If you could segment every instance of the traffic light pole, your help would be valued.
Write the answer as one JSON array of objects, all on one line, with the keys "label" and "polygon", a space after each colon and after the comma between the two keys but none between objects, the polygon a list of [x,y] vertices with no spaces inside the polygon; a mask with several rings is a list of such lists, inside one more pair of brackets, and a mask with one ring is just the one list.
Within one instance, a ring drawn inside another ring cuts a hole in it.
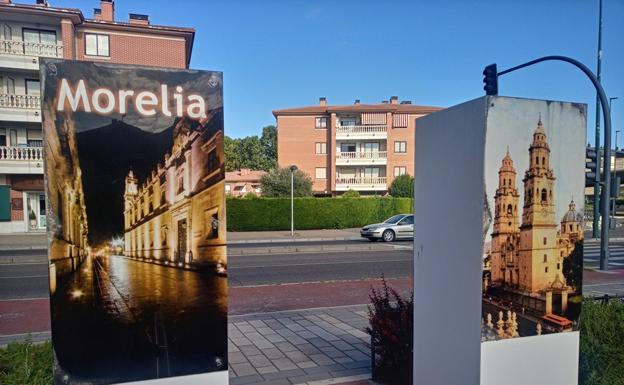
[{"label": "traffic light pole", "polygon": [[[602,184],[602,199],[600,200],[601,224],[600,266],[600,270],[608,271],[609,249],[609,233],[608,235],[610,217],[609,212],[609,199],[611,179],[610,167],[611,169],[611,116],[607,97],[596,75],[586,66],[577,60],[564,56],[553,55],[540,58],[531,61],[497,73],[497,77],[544,61],[563,61],[572,64],[584,72],[591,81],[596,89],[602,109],[604,122],[604,139],[603,146],[604,150],[603,167],[603,174],[604,181]],[[598,173],[600,168],[598,163],[596,169],[597,183],[599,183]],[[597,154],[600,154],[600,149],[597,140],[596,145]]]}]

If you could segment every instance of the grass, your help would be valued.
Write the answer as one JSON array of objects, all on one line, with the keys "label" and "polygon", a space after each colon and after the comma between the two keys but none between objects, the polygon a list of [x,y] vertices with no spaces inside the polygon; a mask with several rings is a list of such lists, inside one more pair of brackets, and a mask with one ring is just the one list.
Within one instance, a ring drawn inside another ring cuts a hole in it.
[{"label": "grass", "polygon": [[52,346],[50,342],[35,344],[29,341],[12,343],[5,347],[0,349],[0,384],[5,385],[48,385],[52,384],[53,378],[53,359]]}]

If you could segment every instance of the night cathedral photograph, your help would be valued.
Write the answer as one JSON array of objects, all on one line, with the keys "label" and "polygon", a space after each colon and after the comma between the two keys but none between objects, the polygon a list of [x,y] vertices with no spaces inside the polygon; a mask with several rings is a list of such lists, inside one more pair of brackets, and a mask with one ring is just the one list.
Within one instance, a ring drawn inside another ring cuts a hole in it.
[{"label": "night cathedral photograph", "polygon": [[110,384],[191,375],[211,384],[227,384],[227,268],[225,215],[222,72],[162,69],[46,59],[42,66],[44,85],[43,120],[44,131],[50,274],[51,322],[55,361],[54,384]]},{"label": "night cathedral photograph", "polygon": [[483,259],[482,341],[488,341],[577,330],[582,298],[582,279],[584,216],[584,187],[582,171],[585,160],[582,156],[584,147],[585,106],[553,102],[529,104],[535,108],[520,109],[505,105],[505,100],[498,99],[499,105],[492,106],[488,118],[488,126],[497,128],[488,132],[486,148],[485,175],[486,200],[485,207],[485,233]]}]

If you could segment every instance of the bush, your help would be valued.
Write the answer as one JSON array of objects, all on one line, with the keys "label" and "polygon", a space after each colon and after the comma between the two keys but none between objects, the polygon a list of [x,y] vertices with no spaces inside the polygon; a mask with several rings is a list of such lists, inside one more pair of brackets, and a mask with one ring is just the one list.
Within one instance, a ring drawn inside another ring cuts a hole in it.
[{"label": "bush", "polygon": [[[291,193],[291,170],[286,166],[285,168],[276,168],[263,175],[260,180],[262,195],[266,197],[290,197]],[[300,170],[296,170],[292,176],[294,189],[294,196],[301,197],[312,196],[312,187],[313,183],[311,178],[306,174]]]},{"label": "bush", "polygon": [[412,198],[414,195],[414,178],[408,174],[404,174],[399,176],[394,179],[390,186],[389,190],[389,194],[394,197],[405,197]]},{"label": "bush", "polygon": [[41,344],[34,344],[29,341],[26,342],[9,344],[6,348],[0,348],[0,384],[13,385],[47,385],[52,383],[53,379],[52,369],[53,361],[52,344],[48,342]]},{"label": "bush", "polygon": [[412,384],[413,334],[413,292],[409,299],[403,299],[396,291],[388,286],[386,280],[382,278],[382,289],[376,289],[372,288],[369,296],[371,303],[368,308],[369,316],[369,325],[365,331],[371,336],[371,352],[374,356],[373,380],[391,384]]},{"label": "bush", "polygon": [[[386,197],[377,197],[373,198],[294,198],[295,218],[295,228],[300,230],[311,229],[323,229],[359,227],[372,223],[380,222],[395,214],[412,212],[411,199]],[[227,231],[264,231],[286,230],[290,229],[290,198],[266,198],[262,197],[255,199],[243,199],[227,198]]]},{"label": "bush", "polygon": [[624,385],[624,304],[619,300],[611,300],[604,304],[590,300],[585,300],[581,311],[580,334],[581,338],[580,345],[580,366],[579,371],[580,383],[584,385]]},{"label": "bush", "polygon": [[358,191],[349,189],[349,190],[342,194],[340,197],[345,198],[356,198],[360,197],[360,193]]}]

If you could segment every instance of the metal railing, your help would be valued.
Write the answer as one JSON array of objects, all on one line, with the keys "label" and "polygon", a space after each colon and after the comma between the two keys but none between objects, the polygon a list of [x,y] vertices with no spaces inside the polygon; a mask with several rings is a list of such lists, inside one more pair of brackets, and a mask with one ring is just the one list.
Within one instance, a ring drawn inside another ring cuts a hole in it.
[{"label": "metal railing", "polygon": [[0,94],[0,107],[7,108],[30,109],[34,109],[39,110],[41,106],[41,100],[40,96],[28,95],[6,94]]},{"label": "metal railing", "polygon": [[381,159],[387,159],[387,151],[361,151],[359,152],[341,152],[337,153],[336,157],[340,160],[358,160]]},{"label": "metal railing", "polygon": [[387,132],[387,125],[352,125],[348,126],[336,126],[336,134],[368,134],[383,133]]},{"label": "metal railing", "polygon": [[63,49],[62,45],[45,43],[26,42],[19,40],[0,40],[0,54],[20,55],[24,56],[47,57],[63,57]]},{"label": "metal railing", "polygon": [[386,177],[353,177],[351,178],[336,178],[336,184],[360,185],[375,185],[386,184]]},{"label": "metal railing", "polygon": [[43,161],[43,147],[26,147],[4,146],[0,146],[0,160],[28,161]]}]

